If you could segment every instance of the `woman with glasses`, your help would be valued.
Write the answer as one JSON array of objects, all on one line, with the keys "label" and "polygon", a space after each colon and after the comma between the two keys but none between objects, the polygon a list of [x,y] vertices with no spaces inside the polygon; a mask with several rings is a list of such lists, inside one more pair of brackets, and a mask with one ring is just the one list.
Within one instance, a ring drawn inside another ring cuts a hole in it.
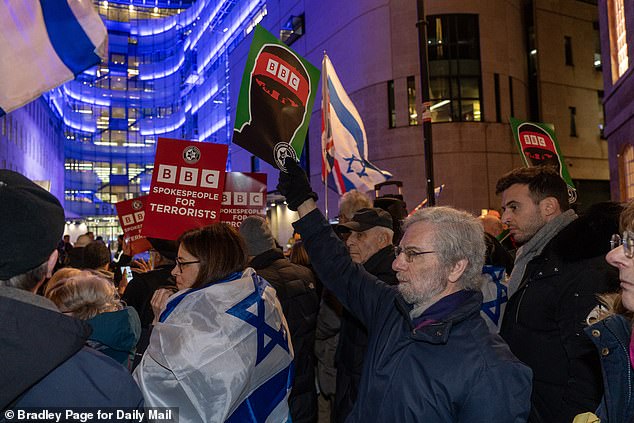
[{"label": "woman with glasses", "polygon": [[178,407],[178,419],[184,422],[264,421],[281,422],[288,419],[287,400],[292,379],[292,350],[287,325],[274,289],[250,268],[246,268],[247,258],[244,243],[236,231],[224,224],[214,224],[209,226],[190,230],[182,234],[178,241],[178,253],[172,274],[175,278],[178,292],[158,289],[152,299],[155,320],[149,346],[134,374],[148,405],[152,407]]},{"label": "woman with glasses", "polygon": [[602,364],[604,388],[604,395],[596,413],[602,423],[621,423],[634,421],[634,343],[632,339],[632,328],[634,313],[634,232],[634,202],[630,202],[621,214],[620,225],[623,232],[612,237],[612,249],[606,256],[607,262],[618,269],[621,289],[619,294],[601,296],[605,307],[600,308],[589,320],[593,324],[584,330],[596,345]]}]

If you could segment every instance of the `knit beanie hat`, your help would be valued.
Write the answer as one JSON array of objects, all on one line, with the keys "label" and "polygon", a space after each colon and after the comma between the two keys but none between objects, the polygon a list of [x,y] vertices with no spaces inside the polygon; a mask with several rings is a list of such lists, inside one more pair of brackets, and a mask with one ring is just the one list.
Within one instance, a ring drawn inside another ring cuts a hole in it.
[{"label": "knit beanie hat", "polygon": [[147,238],[153,248],[163,257],[173,261],[176,259],[178,250],[178,245],[175,241],[156,238]]},{"label": "knit beanie hat", "polygon": [[37,267],[46,261],[55,249],[63,234],[65,221],[64,211],[57,198],[21,174],[5,169],[0,169],[0,251],[0,280],[7,280],[15,276],[23,274]]},{"label": "knit beanie hat", "polygon": [[259,216],[248,216],[242,223],[239,228],[239,232],[245,241],[247,248],[247,254],[250,256],[256,256],[266,251],[276,248],[276,243],[266,219]]}]

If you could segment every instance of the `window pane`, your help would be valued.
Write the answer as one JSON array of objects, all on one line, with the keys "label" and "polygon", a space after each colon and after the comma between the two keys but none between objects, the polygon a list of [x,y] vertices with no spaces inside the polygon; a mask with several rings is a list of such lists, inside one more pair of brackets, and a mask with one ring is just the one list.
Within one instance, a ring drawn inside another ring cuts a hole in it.
[{"label": "window pane", "polygon": [[479,99],[479,78],[461,78],[460,81],[460,94],[462,98],[466,98]]},{"label": "window pane", "polygon": [[408,121],[410,126],[418,124],[418,117],[416,107],[416,93],[415,80],[414,76],[408,76],[407,79],[407,85],[408,107]]},{"label": "window pane", "polygon": [[432,122],[450,122],[455,119],[452,119],[451,108],[452,105],[450,100],[443,100],[441,101],[433,101],[430,109],[432,117]]},{"label": "window pane", "polygon": [[390,80],[388,83],[388,124],[389,128],[396,128],[396,113],[394,93],[394,80]]},{"label": "window pane", "polygon": [[448,15],[437,15],[428,17],[428,49],[430,80],[430,97],[437,108],[432,111],[432,122],[451,121],[480,121],[482,117],[480,108],[481,100],[481,72],[478,15],[466,14],[452,14]]},{"label": "window pane", "polygon": [[461,105],[461,114],[460,119],[463,121],[481,121],[480,101],[476,100],[462,100]]},{"label": "window pane", "polygon": [[449,79],[447,78],[430,78],[430,97],[433,101],[433,99],[443,99],[450,98],[450,94]]}]

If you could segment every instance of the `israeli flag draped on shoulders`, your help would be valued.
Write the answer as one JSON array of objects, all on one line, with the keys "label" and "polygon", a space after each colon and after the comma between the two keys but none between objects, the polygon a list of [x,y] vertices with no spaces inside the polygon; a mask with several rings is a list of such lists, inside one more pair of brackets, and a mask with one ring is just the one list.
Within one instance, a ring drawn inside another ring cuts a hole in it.
[{"label": "israeli flag draped on shoulders", "polygon": [[[293,351],[287,324],[274,289],[251,268],[247,268],[237,279],[216,283],[184,296],[164,321],[154,326],[149,346],[134,373],[134,377],[143,393],[147,407],[179,407],[179,422],[290,422],[288,401],[293,378]],[[173,295],[170,302],[187,291],[183,290]]]},{"label": "israeli flag draped on shoulders", "polygon": [[322,180],[326,182],[329,173],[332,172],[334,183],[340,195],[353,189],[365,192],[374,189],[374,185],[381,183],[392,177],[391,173],[380,169],[368,161],[368,149],[366,133],[362,120],[357,110],[345,91],[327,55],[324,55],[322,63]]},{"label": "israeli flag draped on shoulders", "polygon": [[36,98],[44,92],[52,89],[73,78],[83,71],[99,63],[101,59],[107,57],[107,31],[104,24],[96,10],[92,0],[3,0],[0,4],[0,76],[0,116],[22,106]]}]

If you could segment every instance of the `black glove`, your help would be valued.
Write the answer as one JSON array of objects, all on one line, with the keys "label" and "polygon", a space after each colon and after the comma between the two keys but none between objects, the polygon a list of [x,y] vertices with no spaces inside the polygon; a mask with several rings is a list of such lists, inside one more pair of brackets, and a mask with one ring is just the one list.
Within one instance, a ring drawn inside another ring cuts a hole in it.
[{"label": "black glove", "polygon": [[305,201],[311,198],[316,201],[318,197],[311,187],[307,176],[305,172],[292,157],[287,156],[284,163],[285,171],[280,171],[277,188],[282,195],[286,198],[288,208],[293,211],[297,211],[298,207]]}]

